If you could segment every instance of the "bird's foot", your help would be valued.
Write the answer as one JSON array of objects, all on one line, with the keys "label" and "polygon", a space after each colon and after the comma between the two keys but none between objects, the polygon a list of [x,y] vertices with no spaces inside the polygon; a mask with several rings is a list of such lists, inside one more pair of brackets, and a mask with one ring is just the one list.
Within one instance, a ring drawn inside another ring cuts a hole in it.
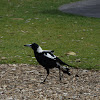
[{"label": "bird's foot", "polygon": [[40,82],[40,84],[45,84],[44,80],[43,82]]},{"label": "bird's foot", "polygon": [[40,81],[41,84],[45,84],[46,79],[44,79],[41,83]]}]

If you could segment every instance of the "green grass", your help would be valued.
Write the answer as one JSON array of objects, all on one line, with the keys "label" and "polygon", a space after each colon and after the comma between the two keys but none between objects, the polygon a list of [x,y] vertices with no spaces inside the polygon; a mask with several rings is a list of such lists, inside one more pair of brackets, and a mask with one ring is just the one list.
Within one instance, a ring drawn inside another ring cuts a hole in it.
[{"label": "green grass", "polygon": [[[25,44],[36,42],[37,43],[44,49],[51,49],[55,50],[55,55],[59,56],[62,60],[71,65],[87,69],[100,69],[100,60],[99,62],[100,56],[100,27],[100,19],[95,18],[91,18],[73,15],[71,14],[66,14],[61,12],[57,10],[60,5],[71,2],[76,1],[74,0],[23,0],[1,0],[0,3],[0,55],[0,63],[3,64],[21,63],[38,64],[34,58],[32,58],[31,53],[34,57],[34,55],[33,51],[29,48],[22,46]],[[65,54],[69,52],[70,51],[74,51],[77,55],[75,56],[66,56]],[[77,59],[81,60],[80,61],[76,62]]]}]

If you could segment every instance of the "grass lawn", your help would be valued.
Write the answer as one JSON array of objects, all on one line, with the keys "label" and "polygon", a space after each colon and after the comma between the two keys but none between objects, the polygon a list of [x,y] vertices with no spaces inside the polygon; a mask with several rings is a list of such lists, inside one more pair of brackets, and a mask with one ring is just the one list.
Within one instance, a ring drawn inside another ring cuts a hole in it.
[{"label": "grass lawn", "polygon": [[[63,4],[70,3],[68,2],[79,1],[77,0],[1,0],[0,3],[0,55],[0,63],[2,64],[23,63],[34,64],[34,65],[38,64],[34,58],[34,54],[32,50],[29,48],[22,46],[25,44],[27,44],[35,42],[39,44],[43,49],[51,49],[55,50],[55,55],[59,56],[62,60],[71,65],[87,69],[100,69],[100,19],[95,18],[91,18],[73,15],[71,14],[66,14],[61,12],[56,9]],[[65,54],[69,52],[71,52],[69,51],[75,52],[77,56],[73,56],[71,55],[69,56]]]}]

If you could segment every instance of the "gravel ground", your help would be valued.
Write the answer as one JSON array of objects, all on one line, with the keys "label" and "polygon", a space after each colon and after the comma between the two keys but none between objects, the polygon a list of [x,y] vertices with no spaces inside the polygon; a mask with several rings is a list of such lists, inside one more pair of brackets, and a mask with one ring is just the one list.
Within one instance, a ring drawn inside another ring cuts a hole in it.
[{"label": "gravel ground", "polygon": [[72,75],[70,76],[66,75],[68,74],[63,74],[62,82],[59,82],[59,73],[58,69],[51,69],[50,73],[45,84],[41,84],[40,82],[45,78],[46,72],[42,66],[35,66],[24,64],[1,64],[0,67],[0,100],[100,100],[100,71],[86,70],[81,69],[77,69],[71,68],[71,71]]}]

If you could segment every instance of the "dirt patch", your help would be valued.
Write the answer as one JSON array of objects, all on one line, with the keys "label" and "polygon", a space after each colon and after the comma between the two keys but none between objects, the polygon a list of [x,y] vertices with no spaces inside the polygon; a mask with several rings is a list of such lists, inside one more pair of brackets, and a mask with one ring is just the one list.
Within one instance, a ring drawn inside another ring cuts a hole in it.
[{"label": "dirt patch", "polygon": [[46,75],[46,72],[42,66],[35,66],[24,64],[3,64],[1,65],[0,66],[0,100],[100,100],[100,71],[87,70],[77,69],[71,68],[71,71],[72,75],[70,76],[66,75],[68,74],[63,74],[62,82],[59,82],[59,72],[56,68],[51,70],[50,73],[50,74],[47,79],[45,84],[40,84],[40,82],[42,82]]}]

